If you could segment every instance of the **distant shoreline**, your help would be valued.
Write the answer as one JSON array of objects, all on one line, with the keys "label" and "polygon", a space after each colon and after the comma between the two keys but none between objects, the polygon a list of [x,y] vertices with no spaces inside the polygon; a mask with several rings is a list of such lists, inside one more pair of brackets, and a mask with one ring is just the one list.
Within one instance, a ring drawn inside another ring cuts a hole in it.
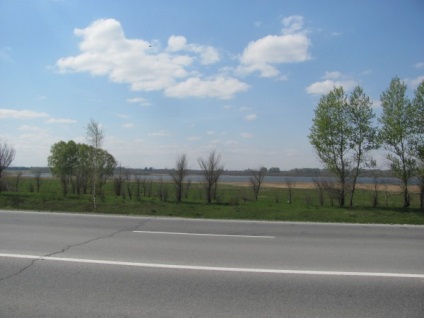
[{"label": "distant shoreline", "polygon": [[[287,182],[292,182],[292,187],[298,189],[312,189],[316,188],[315,180],[330,181],[335,179],[331,177],[319,176],[293,176],[271,175],[267,175],[262,183],[262,187],[273,188],[286,189],[289,187]],[[391,177],[378,177],[377,179],[369,177],[359,177],[357,184],[357,189],[374,190],[375,184],[376,182],[378,191],[397,192],[401,191],[401,185],[398,179]],[[220,183],[230,185],[245,187],[250,187],[250,175],[246,174],[242,175],[227,174],[225,173],[221,176]],[[172,179],[168,173],[159,173],[151,172],[142,175],[142,177],[146,177],[154,182],[158,182],[162,181],[171,183]],[[29,170],[6,170],[6,175],[10,177],[16,177],[18,171],[23,172],[21,176],[23,178],[34,178],[34,173]],[[190,181],[194,183],[202,183],[202,175],[198,173],[187,175],[186,181]],[[409,185],[410,192],[419,193],[419,187],[415,182]],[[53,178],[52,174],[49,172],[41,172],[41,178]]]},{"label": "distant shoreline", "polygon": [[[384,183],[377,183],[377,191],[398,192],[402,191],[401,185],[392,184]],[[298,183],[295,183],[291,186],[296,189],[315,189],[316,187],[315,183],[311,182],[302,182]],[[263,182],[262,187],[266,188],[287,189],[288,185],[284,183],[277,183]],[[374,184],[361,183],[357,183],[356,187],[357,189],[373,191],[374,189]],[[244,187],[250,187],[249,182],[220,182],[223,184]],[[412,193],[419,193],[419,187],[416,185],[409,185],[408,188]]]}]

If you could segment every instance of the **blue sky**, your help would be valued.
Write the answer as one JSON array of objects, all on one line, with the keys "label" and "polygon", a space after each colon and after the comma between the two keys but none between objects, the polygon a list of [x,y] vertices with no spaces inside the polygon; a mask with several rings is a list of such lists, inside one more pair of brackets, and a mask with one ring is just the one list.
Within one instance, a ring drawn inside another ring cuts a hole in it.
[{"label": "blue sky", "polygon": [[373,101],[376,113],[380,114],[379,97],[396,74],[407,83],[411,98],[418,83],[424,79],[424,2],[420,0],[299,1],[209,0],[196,1],[126,0],[0,0],[0,138],[7,140],[16,150],[15,166],[46,166],[51,145],[61,140],[84,142],[86,127],[91,118],[97,121],[104,127],[106,149],[125,167],[173,168],[177,154],[188,154],[190,168],[198,169],[197,158],[206,156],[212,149],[221,153],[225,168],[241,170],[263,166],[285,169],[321,166],[307,138],[318,99],[335,85],[342,85],[347,91],[360,84]]}]

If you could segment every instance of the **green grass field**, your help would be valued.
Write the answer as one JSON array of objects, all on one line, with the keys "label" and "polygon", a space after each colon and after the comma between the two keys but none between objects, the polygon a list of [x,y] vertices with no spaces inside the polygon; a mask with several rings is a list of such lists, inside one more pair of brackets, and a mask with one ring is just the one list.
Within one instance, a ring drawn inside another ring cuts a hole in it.
[{"label": "green grass field", "polygon": [[[180,203],[176,203],[174,197],[174,188],[172,184],[163,184],[167,190],[167,199],[162,201],[158,194],[160,183],[154,183],[151,196],[143,196],[137,197],[134,192],[131,200],[127,192],[124,196],[116,196],[113,191],[113,185],[110,180],[104,188],[104,194],[97,197],[97,211],[93,210],[92,198],[90,194],[81,195],[73,194],[63,195],[59,181],[55,179],[43,179],[39,193],[34,192],[34,180],[30,178],[21,178],[17,190],[0,193],[0,208],[5,209],[66,212],[158,216],[169,216],[195,218],[266,220],[320,222],[377,223],[388,224],[424,224],[424,213],[419,211],[418,194],[412,194],[412,206],[407,209],[402,209],[402,197],[400,193],[379,191],[378,196],[378,203],[377,207],[372,207],[372,191],[358,190],[356,194],[354,208],[340,208],[334,200],[332,204],[327,194],[324,198],[324,206],[319,205],[317,189],[293,189],[292,203],[288,203],[288,189],[262,188],[257,202],[253,200],[253,193],[249,187],[221,184],[218,189],[217,201],[211,204],[206,204],[202,184],[192,184],[187,197]],[[12,177],[7,180],[9,184],[15,184],[17,179]],[[131,185],[135,193],[135,185]]]}]

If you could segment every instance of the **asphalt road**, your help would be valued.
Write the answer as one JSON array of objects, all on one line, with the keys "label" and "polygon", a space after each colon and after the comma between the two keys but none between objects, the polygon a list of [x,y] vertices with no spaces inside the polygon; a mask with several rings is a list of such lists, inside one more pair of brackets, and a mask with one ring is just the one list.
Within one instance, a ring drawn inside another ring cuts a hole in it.
[{"label": "asphalt road", "polygon": [[412,226],[391,226],[215,221],[17,212],[0,211],[0,317],[397,317],[424,317],[424,227]]}]

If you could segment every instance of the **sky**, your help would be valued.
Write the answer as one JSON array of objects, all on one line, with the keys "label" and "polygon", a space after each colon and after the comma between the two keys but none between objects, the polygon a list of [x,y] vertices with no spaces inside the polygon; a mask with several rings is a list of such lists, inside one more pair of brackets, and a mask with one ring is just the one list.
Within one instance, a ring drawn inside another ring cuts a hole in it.
[{"label": "sky", "polygon": [[198,158],[204,158],[213,150],[220,154],[226,169],[237,170],[277,167],[283,170],[322,167],[308,139],[315,108],[321,96],[336,86],[343,86],[348,93],[359,84],[371,99],[377,116],[381,113],[380,94],[388,88],[392,77],[397,76],[408,85],[408,94],[412,98],[415,89],[424,76],[424,0],[291,1],[287,0],[204,0],[200,1],[142,0],[0,0],[0,138],[15,148],[16,156],[12,166],[46,166],[51,145],[62,140],[86,143],[86,128],[91,119],[97,121],[104,130],[104,147],[122,166],[134,168],[174,168],[177,155],[187,154],[190,169],[198,169]]}]

